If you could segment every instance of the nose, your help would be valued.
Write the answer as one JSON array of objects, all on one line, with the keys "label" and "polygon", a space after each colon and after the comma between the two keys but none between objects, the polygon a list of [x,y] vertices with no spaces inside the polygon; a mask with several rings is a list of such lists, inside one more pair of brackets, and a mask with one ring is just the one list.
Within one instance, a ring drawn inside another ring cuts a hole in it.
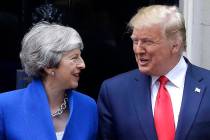
[{"label": "nose", "polygon": [[146,51],[144,45],[143,46],[139,40],[138,44],[134,44],[133,47],[134,54],[135,53],[145,53]]},{"label": "nose", "polygon": [[85,69],[86,66],[84,61],[82,57],[80,57],[80,61],[81,62],[77,63],[77,67],[79,67],[81,69]]}]

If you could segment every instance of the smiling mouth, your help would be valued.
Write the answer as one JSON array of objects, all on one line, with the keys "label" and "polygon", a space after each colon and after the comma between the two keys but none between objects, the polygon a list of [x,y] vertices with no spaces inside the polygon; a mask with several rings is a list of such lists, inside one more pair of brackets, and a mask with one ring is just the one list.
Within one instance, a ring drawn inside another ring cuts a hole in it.
[{"label": "smiling mouth", "polygon": [[149,60],[147,59],[140,59],[139,58],[138,63],[143,66],[147,64],[148,64]]},{"label": "smiling mouth", "polygon": [[76,73],[74,74],[73,74],[76,79],[77,77],[78,81],[80,77],[80,73]]}]

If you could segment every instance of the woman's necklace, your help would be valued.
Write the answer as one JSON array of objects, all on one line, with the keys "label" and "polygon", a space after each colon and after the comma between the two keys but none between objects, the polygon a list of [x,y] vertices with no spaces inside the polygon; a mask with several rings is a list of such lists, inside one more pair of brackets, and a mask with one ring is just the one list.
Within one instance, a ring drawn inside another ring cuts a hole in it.
[{"label": "woman's necklace", "polygon": [[60,106],[56,112],[52,113],[51,114],[51,115],[53,118],[61,116],[63,113],[67,108],[68,98],[66,93],[63,101],[63,102]]}]

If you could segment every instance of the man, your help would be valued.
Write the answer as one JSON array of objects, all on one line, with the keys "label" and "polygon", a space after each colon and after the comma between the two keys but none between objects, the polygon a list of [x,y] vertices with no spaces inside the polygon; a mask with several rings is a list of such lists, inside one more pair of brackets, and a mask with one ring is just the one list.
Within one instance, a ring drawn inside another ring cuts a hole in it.
[{"label": "man", "polygon": [[131,38],[133,42],[133,48],[138,66],[138,69],[114,77],[103,82],[98,99],[98,105],[100,121],[99,132],[99,140],[186,140],[205,140],[210,139],[210,71],[203,69],[192,64],[182,55],[186,48],[186,34],[183,16],[181,14],[175,6],[154,5],[140,9],[137,13],[130,21],[128,25],[132,30]]}]

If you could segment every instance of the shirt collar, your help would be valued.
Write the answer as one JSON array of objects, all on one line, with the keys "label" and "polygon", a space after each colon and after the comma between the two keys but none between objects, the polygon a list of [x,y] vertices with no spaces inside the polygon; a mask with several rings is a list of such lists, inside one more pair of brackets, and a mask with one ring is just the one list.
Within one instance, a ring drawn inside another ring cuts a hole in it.
[{"label": "shirt collar", "polygon": [[[177,65],[170,71],[165,75],[169,80],[170,82],[176,86],[181,88],[182,87],[184,86],[184,82],[187,69],[187,64],[184,59],[185,58],[181,57]],[[152,84],[151,82],[152,86],[153,86],[159,77],[160,76],[152,76]]]}]

